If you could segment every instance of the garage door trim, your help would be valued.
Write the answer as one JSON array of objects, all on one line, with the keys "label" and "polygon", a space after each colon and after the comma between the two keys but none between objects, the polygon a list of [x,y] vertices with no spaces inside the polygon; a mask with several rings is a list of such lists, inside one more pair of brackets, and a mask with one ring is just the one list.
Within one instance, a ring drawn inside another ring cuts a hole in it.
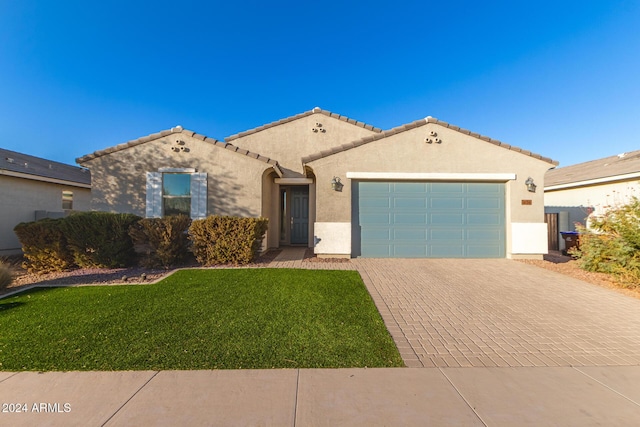
[{"label": "garage door trim", "polygon": [[462,181],[505,182],[516,179],[516,173],[406,173],[384,172],[347,172],[345,176],[349,179],[368,180],[393,180],[438,181]]}]

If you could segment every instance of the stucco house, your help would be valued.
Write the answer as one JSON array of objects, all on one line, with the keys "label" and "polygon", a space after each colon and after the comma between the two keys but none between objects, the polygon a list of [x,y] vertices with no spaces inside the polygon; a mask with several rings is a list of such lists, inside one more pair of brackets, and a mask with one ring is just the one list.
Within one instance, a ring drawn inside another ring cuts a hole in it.
[{"label": "stucco house", "polygon": [[311,246],[320,257],[459,257],[540,258],[547,250],[542,191],[531,192],[536,184],[542,188],[546,171],[557,163],[552,160],[429,117],[387,131],[319,108],[230,136],[221,141],[178,127],[130,141],[77,159],[79,164],[92,171],[92,209],[132,213],[153,218],[182,211],[197,219],[211,214],[267,217],[270,221],[264,248],[298,245]]},{"label": "stucco house", "polygon": [[86,169],[20,153],[0,148],[0,198],[2,206],[0,208],[0,255],[11,255],[21,253],[21,245],[13,230],[18,223],[32,221],[48,217],[60,217],[74,210],[89,210],[91,195],[91,179],[90,172]]},{"label": "stucco house", "polygon": [[[549,170],[545,177],[544,199],[545,211],[550,227],[550,242],[554,240],[553,232],[576,231],[575,224],[580,223],[587,226],[589,217],[602,215],[609,207],[627,204],[633,196],[640,197],[640,150],[630,152],[560,168]],[[556,238],[558,243],[556,249],[564,250],[564,239]]]}]

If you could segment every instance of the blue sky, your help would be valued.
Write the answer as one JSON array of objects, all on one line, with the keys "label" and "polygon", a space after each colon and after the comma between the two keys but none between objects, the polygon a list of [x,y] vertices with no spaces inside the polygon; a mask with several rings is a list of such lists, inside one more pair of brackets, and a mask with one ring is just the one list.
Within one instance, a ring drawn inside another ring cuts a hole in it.
[{"label": "blue sky", "polygon": [[560,161],[561,167],[640,148],[640,1],[408,1],[268,1],[152,1],[0,0],[0,147],[71,164],[79,156],[178,125],[218,139],[318,107],[385,129],[430,116]]}]

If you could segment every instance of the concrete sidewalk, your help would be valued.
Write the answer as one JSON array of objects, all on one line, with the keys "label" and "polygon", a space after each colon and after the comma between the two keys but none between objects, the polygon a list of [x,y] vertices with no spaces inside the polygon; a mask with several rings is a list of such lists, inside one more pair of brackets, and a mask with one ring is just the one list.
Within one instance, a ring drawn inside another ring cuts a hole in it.
[{"label": "concrete sidewalk", "polygon": [[640,366],[612,367],[442,368],[340,369],[100,372],[0,373],[0,425],[23,426],[45,425],[58,426],[143,426],[149,425],[282,426],[420,426],[428,425],[495,426],[539,426],[544,425],[585,426],[600,425],[631,426],[640,425]]}]

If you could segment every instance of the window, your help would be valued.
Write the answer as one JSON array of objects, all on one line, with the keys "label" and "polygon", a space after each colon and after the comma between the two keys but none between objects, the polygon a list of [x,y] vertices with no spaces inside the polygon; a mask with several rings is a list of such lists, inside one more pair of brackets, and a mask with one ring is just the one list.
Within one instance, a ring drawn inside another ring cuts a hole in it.
[{"label": "window", "polygon": [[163,173],[163,186],[162,190],[163,204],[163,212],[164,216],[172,216],[182,214],[190,216],[191,210],[191,174],[179,173]]},{"label": "window", "polygon": [[207,214],[207,173],[197,173],[194,169],[186,168],[162,168],[157,172],[146,172],[146,218],[154,218],[182,214],[189,215],[192,219],[205,218]]},{"label": "window", "polygon": [[62,209],[65,210],[72,210],[73,208],[73,192],[69,191],[62,191]]}]

